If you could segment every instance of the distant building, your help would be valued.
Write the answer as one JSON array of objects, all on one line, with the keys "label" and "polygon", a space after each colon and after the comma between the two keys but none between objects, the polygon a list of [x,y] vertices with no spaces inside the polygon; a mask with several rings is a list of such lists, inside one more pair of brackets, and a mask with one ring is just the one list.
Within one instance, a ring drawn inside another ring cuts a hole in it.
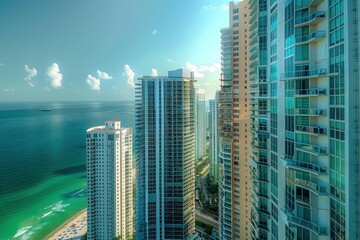
[{"label": "distant building", "polygon": [[132,133],[131,128],[121,128],[120,121],[115,120],[105,121],[105,126],[94,127],[87,130],[86,138],[87,156],[87,174],[88,196],[87,214],[88,230],[87,236],[89,240],[98,239],[111,240],[119,235],[124,239],[132,238],[134,230],[133,223],[133,193],[132,170]]},{"label": "distant building", "polygon": [[195,239],[195,173],[194,160],[195,138],[194,109],[194,82],[193,73],[182,69],[169,71],[168,76],[160,77],[146,76],[139,78],[136,87],[136,174],[137,178],[136,193],[136,240],[155,239]]},{"label": "distant building", "polygon": [[209,149],[210,171],[210,175],[213,179],[216,184],[218,181],[218,172],[219,146],[218,141],[219,143],[218,126],[218,107],[219,95],[218,90],[215,94],[215,98],[211,100],[209,100],[209,106],[210,110],[209,111]]},{"label": "distant building", "polygon": [[206,132],[207,124],[206,120],[205,99],[205,90],[203,89],[196,89],[195,94],[195,126],[196,126],[195,133],[195,163],[197,166],[197,161],[204,156],[205,156],[206,152]]}]

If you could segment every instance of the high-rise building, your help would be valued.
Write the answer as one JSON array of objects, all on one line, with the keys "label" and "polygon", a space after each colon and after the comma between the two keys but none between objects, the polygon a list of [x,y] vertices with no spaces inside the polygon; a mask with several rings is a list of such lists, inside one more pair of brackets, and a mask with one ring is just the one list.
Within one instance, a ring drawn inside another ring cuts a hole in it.
[{"label": "high-rise building", "polygon": [[98,239],[111,240],[116,237],[120,236],[124,239],[132,239],[134,230],[133,223],[133,195],[132,162],[132,133],[131,128],[122,128],[120,122],[116,120],[105,121],[105,126],[99,126],[88,129],[86,135],[87,161],[87,177],[88,195],[87,216],[88,228],[87,237],[89,240]]},{"label": "high-rise building", "polygon": [[219,167],[219,204],[220,239],[250,239],[250,224],[249,224],[251,208],[250,198],[251,190],[250,172],[251,142],[249,110],[248,87],[248,78],[247,67],[248,59],[247,55],[248,49],[248,0],[237,3],[230,2],[229,11],[229,27],[221,30],[222,65],[221,88],[219,94],[219,149],[220,162]]},{"label": "high-rise building", "polygon": [[197,161],[204,156],[205,156],[206,152],[206,125],[207,127],[206,120],[205,99],[205,90],[203,89],[196,89],[195,92],[194,110],[195,112],[195,159],[195,165],[197,165]]},{"label": "high-rise building", "polygon": [[253,203],[251,226],[253,239],[360,239],[359,162],[359,66],[359,0],[344,0],[250,0],[250,27],[249,31],[250,53],[249,77],[251,87],[252,131],[253,135],[252,156]]},{"label": "high-rise building", "polygon": [[215,183],[219,182],[218,181],[218,172],[219,150],[219,139],[218,132],[219,134],[218,123],[218,113],[219,95],[218,90],[215,94],[215,95],[214,99],[209,100],[209,149],[210,171],[210,175]]},{"label": "high-rise building", "polygon": [[195,139],[194,106],[194,82],[193,73],[182,69],[169,71],[168,76],[160,77],[145,76],[138,79],[136,91],[136,173],[137,178],[136,193],[136,240],[153,239],[193,239],[195,235],[195,172],[194,161]]}]

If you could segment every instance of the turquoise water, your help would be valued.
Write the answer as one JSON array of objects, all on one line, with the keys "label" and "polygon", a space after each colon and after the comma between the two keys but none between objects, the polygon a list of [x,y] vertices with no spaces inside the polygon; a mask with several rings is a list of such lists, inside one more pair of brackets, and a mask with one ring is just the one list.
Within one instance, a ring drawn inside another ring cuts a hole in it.
[{"label": "turquoise water", "polygon": [[[67,219],[86,207],[86,171],[85,133],[87,128],[103,124],[107,119],[120,119],[124,127],[134,127],[134,102],[99,102],[61,103],[55,102],[53,103],[0,103],[0,239],[42,239]],[[41,112],[40,108],[52,108],[51,112]]]}]

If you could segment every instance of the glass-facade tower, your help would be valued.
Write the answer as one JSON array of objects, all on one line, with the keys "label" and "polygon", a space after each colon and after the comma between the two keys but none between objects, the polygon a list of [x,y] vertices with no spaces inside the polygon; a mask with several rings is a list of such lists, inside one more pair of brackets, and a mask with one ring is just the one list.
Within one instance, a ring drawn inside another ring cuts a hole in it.
[{"label": "glass-facade tower", "polygon": [[170,71],[167,77],[141,77],[137,83],[136,94],[136,183],[136,239],[193,239],[195,231],[195,204],[194,143],[195,139],[194,108],[194,82],[193,73],[180,69],[174,71]]},{"label": "glass-facade tower", "polygon": [[253,182],[252,235],[254,239],[359,239],[359,72],[359,2],[352,0],[347,1],[341,0],[250,0],[250,49],[257,48],[250,56],[250,78],[253,96],[251,101],[254,108],[252,116],[253,148]]}]

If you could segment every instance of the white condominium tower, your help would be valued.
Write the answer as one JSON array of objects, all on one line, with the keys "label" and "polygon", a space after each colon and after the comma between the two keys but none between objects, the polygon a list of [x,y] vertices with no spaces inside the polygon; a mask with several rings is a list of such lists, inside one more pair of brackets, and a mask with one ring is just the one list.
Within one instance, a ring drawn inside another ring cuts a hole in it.
[{"label": "white condominium tower", "polygon": [[196,125],[195,134],[195,163],[197,166],[198,159],[202,158],[206,153],[206,126],[207,128],[206,120],[205,99],[205,90],[203,89],[196,89],[195,94],[195,110],[194,108],[195,114],[195,127]]},{"label": "white condominium tower", "polygon": [[210,175],[215,183],[219,182],[218,181],[218,172],[219,146],[218,141],[219,143],[218,126],[218,117],[219,93],[220,92],[216,91],[214,99],[209,100],[209,149],[210,171]]},{"label": "white condominium tower", "polygon": [[194,158],[195,142],[194,103],[194,82],[193,73],[182,69],[169,71],[168,76],[147,76],[141,77],[137,83],[136,94],[136,183],[136,240],[155,239],[193,239],[195,231],[195,175]]},{"label": "white condominium tower", "polygon": [[325,240],[360,239],[359,178],[359,43],[359,0],[249,0],[250,28],[249,73],[251,89],[251,122],[253,138],[252,155],[253,204],[251,226],[253,239],[294,239]]},{"label": "white condominium tower", "polygon": [[87,236],[88,240],[98,239],[111,240],[119,235],[124,239],[128,239],[133,237],[134,228],[133,223],[133,208],[132,157],[132,132],[131,128],[121,128],[120,121],[115,120],[105,121],[105,126],[99,126],[88,129],[86,136],[87,160],[88,210],[88,229]]}]

